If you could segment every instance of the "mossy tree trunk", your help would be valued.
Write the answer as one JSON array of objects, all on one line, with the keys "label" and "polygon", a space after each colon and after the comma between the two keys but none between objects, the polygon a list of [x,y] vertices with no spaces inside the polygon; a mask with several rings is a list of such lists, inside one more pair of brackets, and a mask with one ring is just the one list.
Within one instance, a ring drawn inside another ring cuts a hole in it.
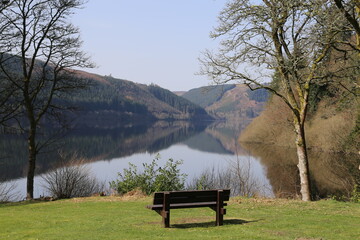
[{"label": "mossy tree trunk", "polygon": [[295,119],[295,124],[296,142],[295,140],[298,159],[298,166],[300,181],[301,189],[300,187],[301,196],[303,201],[311,201],[311,184],[310,177],[309,164],[307,151],[305,137],[305,131],[304,127],[305,127],[301,120],[302,119]]}]

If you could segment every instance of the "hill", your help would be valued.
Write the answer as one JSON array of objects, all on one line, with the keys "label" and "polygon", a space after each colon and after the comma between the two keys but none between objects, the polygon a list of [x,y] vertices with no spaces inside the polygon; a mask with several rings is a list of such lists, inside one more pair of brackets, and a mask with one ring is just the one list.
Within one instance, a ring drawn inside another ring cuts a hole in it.
[{"label": "hill", "polygon": [[88,79],[92,87],[79,91],[75,94],[69,95],[60,101],[65,101],[67,105],[72,105],[77,106],[78,110],[75,117],[75,123],[78,125],[95,126],[99,127],[104,126],[118,126],[129,123],[133,124],[159,120],[211,120],[212,118],[208,115],[204,109],[189,101],[169,91],[158,86],[152,85],[149,86],[107,76],[102,76],[81,71],[77,71],[77,76]]},{"label": "hill", "polygon": [[237,86],[233,84],[229,84],[227,85],[222,85],[210,86],[192,89],[182,95],[182,98],[183,97],[204,108],[209,106],[220,100],[225,93],[227,91]]},{"label": "hill", "polygon": [[[339,86],[334,85],[330,85],[317,90],[319,91],[313,96],[317,96],[311,102],[306,127],[306,133],[307,147],[314,150],[338,152],[358,152],[360,148],[360,108],[358,96]],[[287,106],[276,96],[272,96],[269,101],[265,109],[258,117],[253,120],[240,137],[240,142],[255,143],[263,143],[286,147],[294,147],[295,135],[292,126],[292,118],[291,113]]]},{"label": "hill", "polygon": [[218,119],[237,120],[246,121],[250,120],[258,116],[263,109],[268,97],[268,93],[263,89],[252,91],[245,85],[225,84],[227,85],[221,85],[204,87],[192,89],[181,96],[204,108],[209,114]]},{"label": "hill", "polygon": [[[57,92],[52,99],[56,106],[52,109],[65,109],[76,107],[78,111],[72,115],[75,125],[84,125],[94,127],[123,125],[129,123],[133,124],[159,120],[212,120],[205,110],[197,105],[167,90],[155,85],[148,86],[121,79],[114,78],[110,76],[102,76],[83,71],[68,69],[65,71],[71,73],[65,81],[70,83],[87,82],[89,87],[83,88],[78,88],[70,93],[65,91]],[[0,83],[5,86],[10,85],[6,76],[10,74],[15,76],[22,72],[21,58],[5,54],[6,58],[6,63],[1,67],[5,67],[0,71]],[[29,86],[37,92],[49,86],[38,87],[36,77],[43,77],[42,67],[44,63],[40,60],[35,63],[36,74],[33,75],[33,80]],[[39,104],[44,103],[39,97],[34,100]],[[48,66],[48,71],[52,72],[52,66]],[[21,97],[15,100],[21,102]],[[22,95],[15,92],[13,95]],[[48,125],[54,126],[52,122]],[[4,68],[8,72],[5,74]],[[42,94],[45,95],[46,89]]]}]

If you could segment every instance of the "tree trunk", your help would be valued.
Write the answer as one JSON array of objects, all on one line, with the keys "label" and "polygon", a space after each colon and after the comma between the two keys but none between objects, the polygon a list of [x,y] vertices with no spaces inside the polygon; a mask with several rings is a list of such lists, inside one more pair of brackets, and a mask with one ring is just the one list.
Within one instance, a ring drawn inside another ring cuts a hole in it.
[{"label": "tree trunk", "polygon": [[298,160],[298,167],[300,178],[301,188],[300,190],[303,202],[304,201],[311,201],[311,188],[309,172],[309,165],[307,152],[306,145],[305,135],[304,124],[298,122],[297,120],[295,124],[296,140],[296,144]]},{"label": "tree trunk", "polygon": [[36,134],[36,125],[31,124],[30,130],[28,138],[28,165],[27,184],[27,192],[26,199],[29,200],[33,199],[34,185],[34,180],[36,161],[36,154],[37,154],[35,138]]},{"label": "tree trunk", "polygon": [[[356,42],[357,50],[360,51],[360,32],[358,31],[356,31]],[[355,7],[355,11],[357,15],[357,17],[360,17],[360,3],[358,0]],[[360,57],[360,52],[358,54]],[[359,25],[359,22],[358,23]]]}]

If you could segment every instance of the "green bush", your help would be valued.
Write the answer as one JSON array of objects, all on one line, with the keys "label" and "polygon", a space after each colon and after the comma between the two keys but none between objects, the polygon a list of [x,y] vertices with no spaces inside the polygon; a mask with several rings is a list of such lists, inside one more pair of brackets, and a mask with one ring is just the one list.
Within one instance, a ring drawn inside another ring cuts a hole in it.
[{"label": "green bush", "polygon": [[185,186],[185,180],[187,175],[180,173],[179,165],[181,165],[184,161],[174,161],[173,159],[169,159],[163,167],[159,167],[157,163],[161,156],[157,155],[150,164],[144,163],[142,164],[144,169],[143,172],[138,172],[138,169],[136,165],[129,163],[129,168],[123,169],[123,173],[118,173],[119,178],[114,181],[110,182],[110,188],[116,190],[119,194],[123,194],[136,189],[140,189],[144,193],[149,195],[157,191],[168,191],[183,190]]}]

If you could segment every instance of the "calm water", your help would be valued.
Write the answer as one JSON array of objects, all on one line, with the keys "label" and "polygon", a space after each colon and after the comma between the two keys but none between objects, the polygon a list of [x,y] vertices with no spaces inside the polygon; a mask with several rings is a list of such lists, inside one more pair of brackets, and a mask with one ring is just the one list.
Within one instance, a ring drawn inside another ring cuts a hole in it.
[{"label": "calm water", "polygon": [[[41,175],[57,167],[59,160],[59,154],[70,156],[74,153],[87,165],[100,181],[107,183],[116,179],[119,172],[128,167],[128,163],[132,163],[138,166],[151,162],[159,152],[161,158],[159,165],[163,164],[167,159],[182,160],[181,171],[188,175],[187,182],[191,183],[192,179],[200,175],[204,170],[215,169],[215,171],[233,168],[235,162],[244,172],[240,173],[255,187],[257,195],[269,197],[277,196],[286,197],[298,194],[299,188],[299,181],[297,176],[296,159],[295,151],[263,145],[239,145],[237,140],[246,124],[213,123],[209,124],[196,124],[185,122],[158,122],[149,126],[128,126],[116,129],[89,129],[73,132],[54,145],[39,156],[35,181],[35,197],[47,194],[42,185]],[[357,161],[353,161],[351,156],[344,156],[328,155],[324,153],[311,153],[311,159],[315,159],[311,167],[314,186],[318,195],[322,196],[339,193],[344,194],[351,192],[353,184],[360,179],[359,174],[351,169],[356,167]],[[26,143],[21,136],[6,136],[2,135],[0,139],[1,148],[0,163],[0,177],[16,184],[16,190],[23,199],[25,195],[26,185]],[[348,174],[352,171],[356,174]]]}]

